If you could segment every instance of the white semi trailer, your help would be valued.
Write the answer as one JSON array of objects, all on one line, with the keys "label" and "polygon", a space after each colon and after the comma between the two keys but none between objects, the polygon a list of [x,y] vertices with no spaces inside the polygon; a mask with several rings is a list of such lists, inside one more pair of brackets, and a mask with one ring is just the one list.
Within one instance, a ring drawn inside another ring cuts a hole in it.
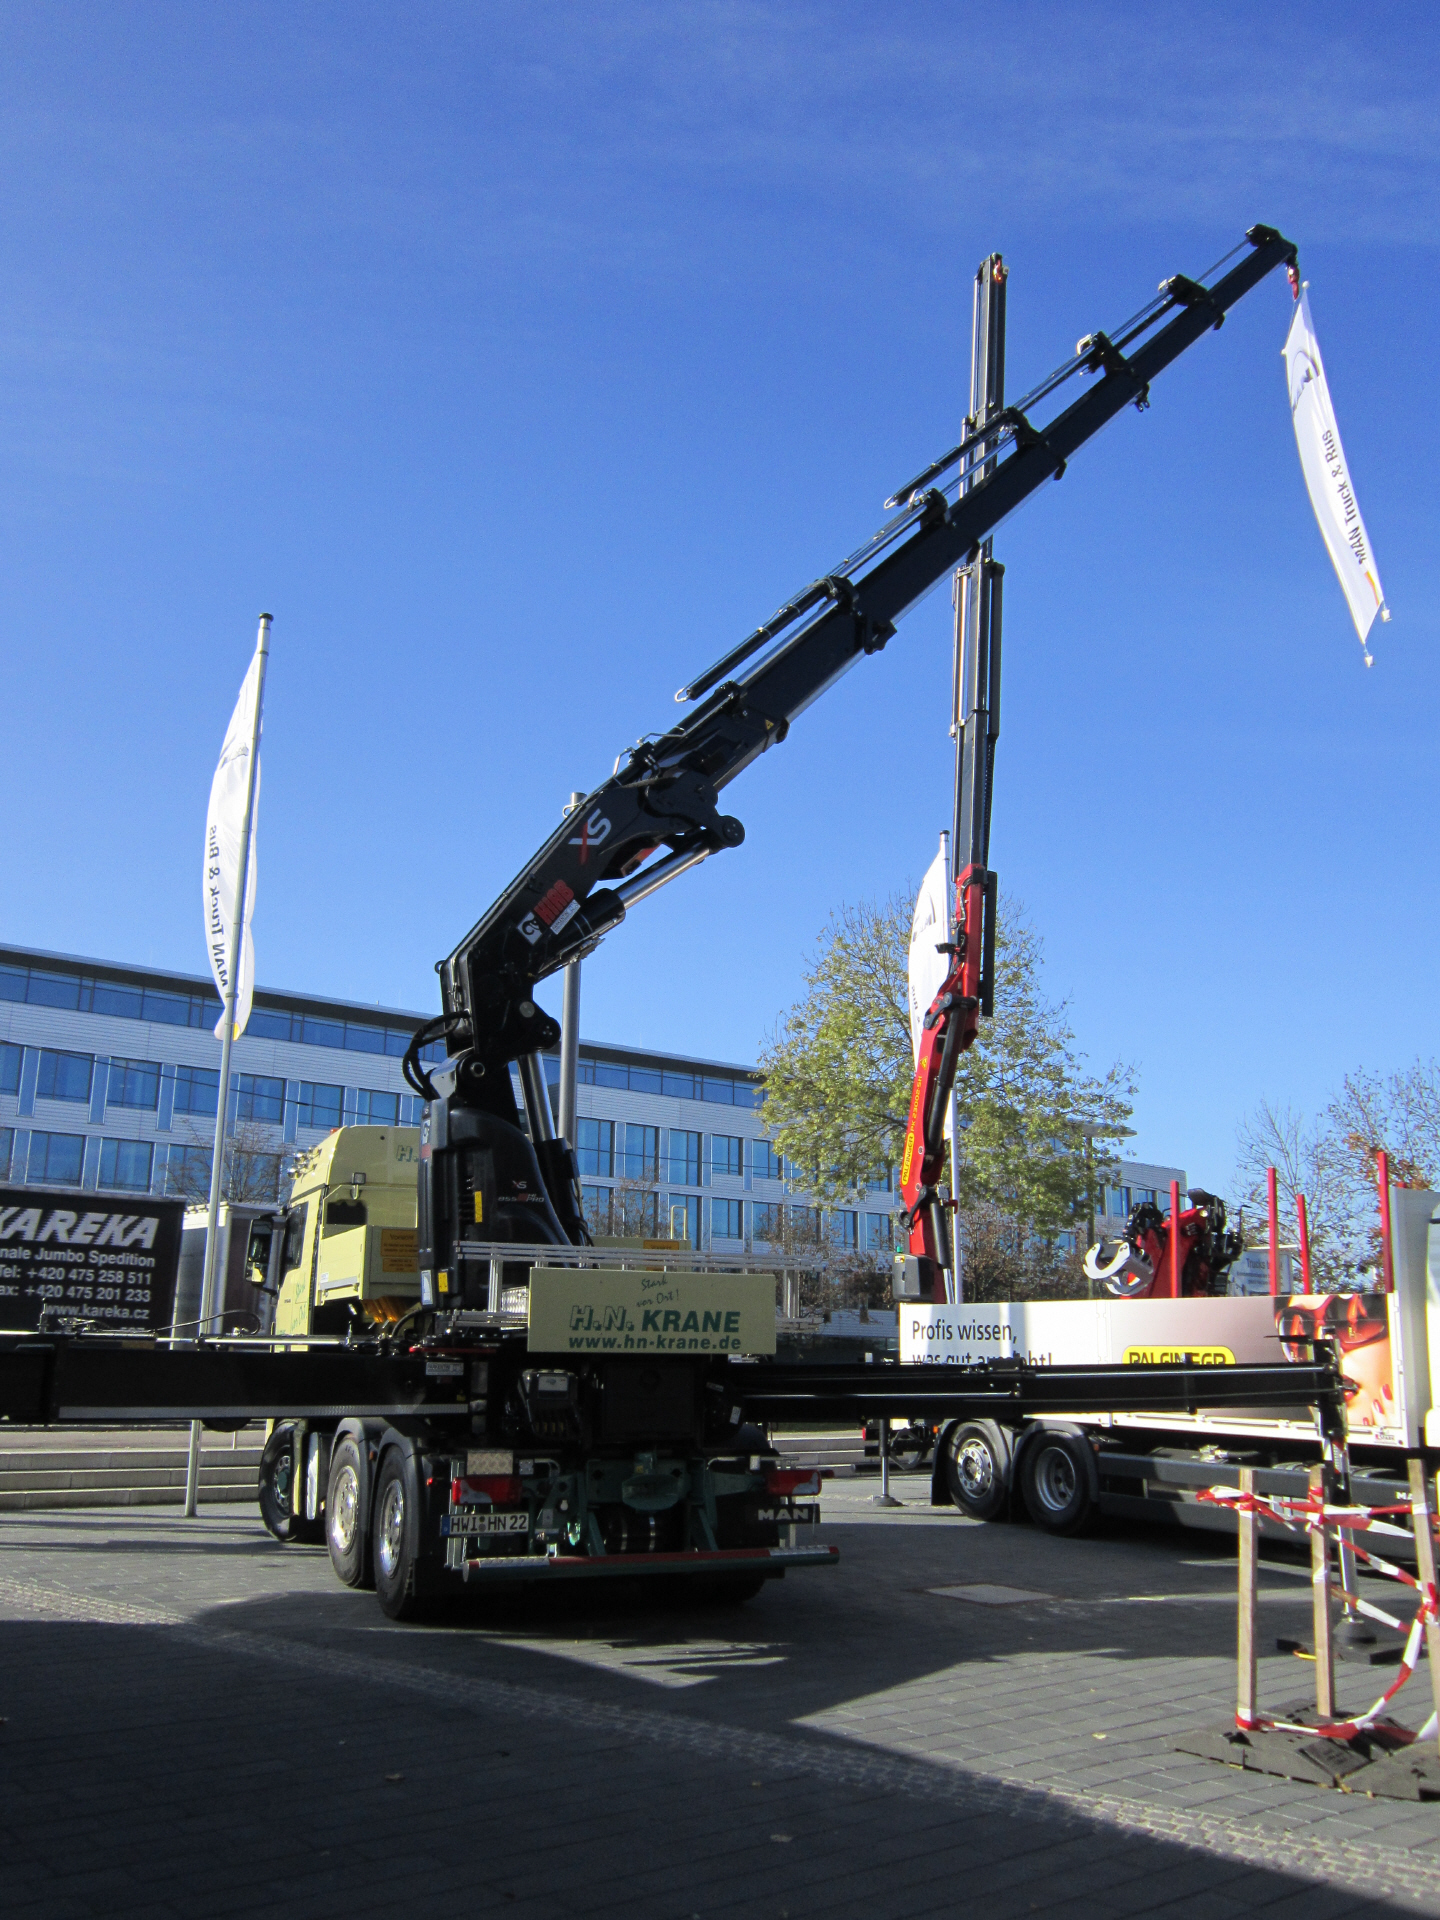
[{"label": "white semi trailer", "polygon": [[[1406,1451],[1440,1446],[1440,1412],[1432,1401],[1432,1380],[1440,1382],[1440,1196],[1428,1190],[1391,1188],[1392,1291],[1304,1295],[969,1304],[901,1303],[901,1362],[967,1366],[995,1358],[1053,1365],[1197,1361],[1214,1364],[1309,1359],[1316,1338],[1333,1341],[1348,1383],[1347,1424],[1359,1499],[1383,1499],[1392,1481],[1404,1482]],[[1233,1514],[1197,1498],[1203,1488],[1234,1481],[1242,1464],[1262,1470],[1264,1491],[1304,1493],[1304,1473],[1319,1455],[1320,1439],[1312,1419],[1290,1413],[1218,1408],[1189,1415],[1130,1413],[953,1422],[944,1429],[936,1450],[932,1496],[984,1521],[1002,1520],[1023,1509],[1038,1526],[1059,1535],[1083,1532],[1099,1513],[1170,1518],[1195,1526],[1233,1528]]]}]

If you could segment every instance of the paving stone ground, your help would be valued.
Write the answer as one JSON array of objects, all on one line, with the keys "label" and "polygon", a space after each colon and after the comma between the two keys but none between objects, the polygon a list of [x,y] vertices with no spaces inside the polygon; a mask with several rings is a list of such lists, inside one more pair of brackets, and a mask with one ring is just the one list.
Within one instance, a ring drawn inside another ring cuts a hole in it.
[{"label": "paving stone ground", "polygon": [[[598,1589],[527,1599],[424,1627],[397,1627],[333,1578],[324,1549],[278,1548],[247,1511],[219,1507],[189,1523],[163,1509],[0,1515],[0,1888],[7,1917],[107,1917],[455,1915],[828,1916],[1018,1915],[1329,1916],[1440,1913],[1440,1810],[1247,1775],[1174,1751],[1175,1739],[1233,1712],[1234,1548],[1221,1538],[1113,1525],[1093,1540],[1055,1542],[1024,1526],[979,1527],[928,1505],[928,1481],[900,1478],[901,1510],[876,1510],[870,1480],[831,1483],[820,1537],[841,1546],[839,1570],[792,1576],[743,1608],[675,1607]],[[1262,1646],[1309,1631],[1306,1567],[1272,1557],[1262,1580]],[[1302,1697],[1313,1670],[1273,1653],[1261,1660],[1262,1699],[1274,1706]],[[1370,1669],[1341,1667],[1342,1706],[1359,1709],[1384,1683]],[[987,1604],[934,1592],[951,1586],[1018,1589],[1038,1597]],[[1416,1725],[1430,1708],[1423,1667],[1406,1715]]]}]

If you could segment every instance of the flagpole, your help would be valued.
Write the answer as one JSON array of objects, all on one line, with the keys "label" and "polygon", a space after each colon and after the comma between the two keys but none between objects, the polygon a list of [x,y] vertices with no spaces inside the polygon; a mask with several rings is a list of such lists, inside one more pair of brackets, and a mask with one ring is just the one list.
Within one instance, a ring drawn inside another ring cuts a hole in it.
[{"label": "flagpole", "polygon": [[[238,979],[243,952],[244,922],[261,727],[271,614],[261,613],[257,637],[258,680],[247,773],[246,795],[223,1008],[223,1033],[206,1234],[199,1331],[202,1338],[212,1334],[215,1308],[215,1287],[218,1246],[218,1219],[223,1180],[223,1153],[228,1124],[228,1097]],[[192,1420],[188,1455],[184,1515],[192,1518],[197,1512],[201,1422]]]}]

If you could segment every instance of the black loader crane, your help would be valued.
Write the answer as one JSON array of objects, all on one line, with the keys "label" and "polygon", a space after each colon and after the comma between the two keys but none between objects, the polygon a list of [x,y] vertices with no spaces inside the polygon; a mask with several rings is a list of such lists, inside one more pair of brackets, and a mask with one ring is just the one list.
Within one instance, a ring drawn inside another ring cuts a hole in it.
[{"label": "black loader crane", "polygon": [[[403,1067],[423,1103],[416,1205],[420,1299],[399,1317],[339,1341],[218,1339],[175,1350],[85,1329],[0,1337],[0,1415],[25,1422],[277,1418],[261,1476],[261,1510],[279,1538],[326,1538],[337,1574],[350,1585],[374,1585],[386,1613],[400,1618],[441,1588],[642,1574],[694,1577],[737,1599],[790,1568],[833,1563],[835,1549],[796,1545],[797,1528],[816,1517],[814,1474],[781,1470],[754,1422],[817,1415],[947,1418],[1232,1406],[1315,1406],[1334,1430],[1342,1405],[1332,1361],[1272,1366],[856,1367],[779,1363],[775,1355],[774,1275],[686,1251],[595,1248],[585,1227],[571,1144],[556,1135],[542,1061],[561,1036],[534,996],[541,981],[594,949],[637,903],[700,861],[744,841],[742,823],[719,808],[722,791],[860,658],[884,650],[902,614],[957,565],[975,560],[989,534],[1125,407],[1146,407],[1152,381],[1277,266],[1295,272],[1296,248],[1272,228],[1259,226],[1202,281],[1175,275],[1123,328],[1093,335],[1019,403],[995,409],[886,502],[892,515],[864,545],[804,589],[676,696],[690,711],[667,731],[640,740],[558,828],[439,967],[444,1010],[416,1034]],[[927,1112],[944,1105],[958,1054],[977,1033],[995,887],[973,858],[965,874],[950,991],[921,1064]],[[335,1170],[295,1247],[295,1274],[315,1271],[321,1231],[366,1233],[367,1186]],[[925,1247],[919,1269],[933,1283],[937,1250]],[[1082,389],[1067,407],[1047,406],[1074,383]]]}]

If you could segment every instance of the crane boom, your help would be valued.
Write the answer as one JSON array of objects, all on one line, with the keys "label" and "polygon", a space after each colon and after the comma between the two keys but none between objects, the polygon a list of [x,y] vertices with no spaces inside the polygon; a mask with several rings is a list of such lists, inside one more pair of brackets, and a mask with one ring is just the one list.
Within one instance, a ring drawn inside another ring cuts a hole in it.
[{"label": "crane boom", "polygon": [[[741,821],[720,811],[719,795],[753,760],[784,739],[792,722],[863,657],[885,648],[899,620],[938,580],[969,559],[1002,521],[1050,479],[1060,478],[1073,455],[1127,405],[1146,406],[1151,382],[1278,265],[1296,271],[1297,247],[1272,227],[1254,226],[1210,285],[1176,274],[1124,328],[1085,336],[1070,359],[1018,403],[996,413],[891,496],[892,514],[865,545],[811,584],[676,696],[693,710],[663,733],[644,738],[617,761],[615,771],[569,814],[439,967],[444,1011],[419,1034],[406,1061],[407,1078],[433,1107],[470,1107],[511,1125],[518,1117],[507,1066],[518,1062],[529,1124],[547,1197],[534,1216],[538,1237],[584,1239],[572,1157],[554,1134],[539,1056],[558,1043],[559,1026],[533,1002],[538,982],[593,949],[638,901],[693,865],[744,840]],[[975,1038],[980,1008],[987,873],[972,859],[961,890],[948,1005],[931,1024],[910,1116],[914,1194],[934,1185],[937,1138],[943,1156],[943,1107],[958,1056]],[[1037,425],[1037,410],[1074,377],[1093,379],[1069,405]],[[443,1082],[420,1064],[421,1048],[442,1035],[450,1052]]]}]

